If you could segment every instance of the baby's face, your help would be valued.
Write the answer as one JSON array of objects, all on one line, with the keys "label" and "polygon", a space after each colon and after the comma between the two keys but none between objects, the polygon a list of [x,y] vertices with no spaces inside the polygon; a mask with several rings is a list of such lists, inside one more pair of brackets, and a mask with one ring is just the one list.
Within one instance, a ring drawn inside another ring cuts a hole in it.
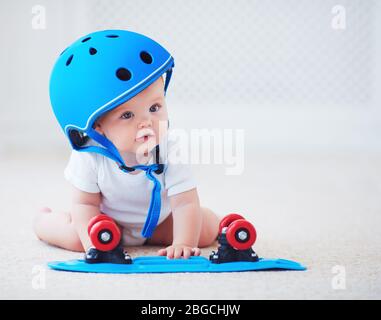
[{"label": "baby's face", "polygon": [[164,83],[161,77],[147,88],[128,101],[102,116],[97,122],[95,129],[100,133],[105,135],[108,139],[112,141],[120,153],[128,152],[140,155],[147,154],[159,143],[167,131],[168,121],[168,116],[164,94]]}]

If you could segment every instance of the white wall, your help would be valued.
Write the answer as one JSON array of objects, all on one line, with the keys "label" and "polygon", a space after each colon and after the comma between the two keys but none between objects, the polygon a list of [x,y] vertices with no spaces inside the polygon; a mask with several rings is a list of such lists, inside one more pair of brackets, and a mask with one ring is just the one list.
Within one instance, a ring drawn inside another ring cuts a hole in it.
[{"label": "white wall", "polygon": [[[68,151],[68,145],[56,122],[50,109],[48,86],[50,70],[58,54],[78,37],[98,29],[123,28],[143,33],[163,44],[175,57],[175,73],[167,96],[173,125],[188,128],[245,128],[249,148],[259,149],[294,149],[299,150],[322,149],[381,150],[381,94],[380,5],[378,1],[343,0],[338,3],[346,9],[346,30],[334,30],[331,25],[332,17],[331,8],[338,4],[337,0],[315,1],[292,0],[288,1],[200,0],[184,2],[171,0],[155,1],[105,1],[20,1],[3,0],[0,4],[0,35],[2,42],[0,53],[0,92],[1,96],[0,119],[0,150],[4,153],[13,151],[38,152],[45,149],[53,152]],[[46,9],[46,30],[32,29],[32,9],[37,3]]]}]

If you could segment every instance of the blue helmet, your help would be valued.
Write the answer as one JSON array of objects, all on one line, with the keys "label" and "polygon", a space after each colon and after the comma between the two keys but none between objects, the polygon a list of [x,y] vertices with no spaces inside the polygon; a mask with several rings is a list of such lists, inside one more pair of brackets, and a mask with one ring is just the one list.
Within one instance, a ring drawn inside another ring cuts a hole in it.
[{"label": "blue helmet", "polygon": [[[54,113],[61,127],[75,150],[100,153],[118,162],[121,167],[129,169],[125,164],[117,149],[107,138],[95,131],[93,127],[95,121],[99,117],[135,96],[164,74],[166,73],[164,90],[166,92],[174,65],[174,60],[168,51],[155,41],[143,35],[134,32],[123,30],[106,30],[95,32],[80,38],[61,53],[52,70],[50,81],[50,98]],[[90,137],[102,146],[84,146]]]}]

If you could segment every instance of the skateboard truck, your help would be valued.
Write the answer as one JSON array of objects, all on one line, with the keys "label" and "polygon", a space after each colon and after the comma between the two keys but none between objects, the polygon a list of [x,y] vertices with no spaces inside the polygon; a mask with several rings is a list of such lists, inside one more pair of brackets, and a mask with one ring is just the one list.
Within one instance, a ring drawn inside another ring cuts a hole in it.
[{"label": "skateboard truck", "polygon": [[114,249],[109,251],[102,251],[93,247],[88,250],[85,255],[85,261],[88,263],[101,263],[99,262],[106,263],[127,264],[131,264],[132,260],[130,256],[125,252],[121,246],[119,246]]},{"label": "skateboard truck", "polygon": [[212,263],[221,263],[242,261],[257,262],[259,258],[252,248],[252,246],[256,239],[256,231],[253,225],[239,214],[232,213],[224,217],[221,221],[219,227],[218,243],[219,243],[218,251],[213,251],[209,258]]}]

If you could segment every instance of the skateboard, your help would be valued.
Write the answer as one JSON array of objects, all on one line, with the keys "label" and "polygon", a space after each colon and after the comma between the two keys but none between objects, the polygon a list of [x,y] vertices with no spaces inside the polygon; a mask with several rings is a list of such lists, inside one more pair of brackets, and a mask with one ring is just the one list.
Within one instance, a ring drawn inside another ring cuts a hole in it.
[{"label": "skateboard", "polygon": [[74,260],[63,262],[52,262],[48,263],[49,267],[55,270],[79,272],[127,274],[134,273],[159,273],[214,272],[231,272],[248,271],[271,270],[305,270],[305,267],[298,263],[289,260],[279,259],[260,259],[256,262],[232,262],[217,264],[211,262],[207,258],[200,256],[192,256],[188,259],[168,259],[163,256],[140,256],[132,259],[134,263],[128,264],[104,263],[89,264],[83,260]]},{"label": "skateboard", "polygon": [[182,258],[176,259],[169,259],[163,256],[144,256],[132,258],[123,249],[120,244],[121,238],[121,233],[116,223],[109,217],[103,214],[97,216],[90,220],[88,227],[88,233],[94,247],[87,252],[84,259],[65,261],[59,261],[49,262],[48,265],[51,269],[63,271],[97,273],[129,274],[134,273],[153,273],[222,272],[236,272],[270,270],[294,270],[301,271],[307,268],[301,264],[287,259],[271,259],[259,258],[252,248],[257,238],[256,228],[240,214],[232,213],[223,218],[220,222],[218,240],[219,246],[217,252],[213,251],[208,258],[201,256],[192,256],[187,259]]}]

